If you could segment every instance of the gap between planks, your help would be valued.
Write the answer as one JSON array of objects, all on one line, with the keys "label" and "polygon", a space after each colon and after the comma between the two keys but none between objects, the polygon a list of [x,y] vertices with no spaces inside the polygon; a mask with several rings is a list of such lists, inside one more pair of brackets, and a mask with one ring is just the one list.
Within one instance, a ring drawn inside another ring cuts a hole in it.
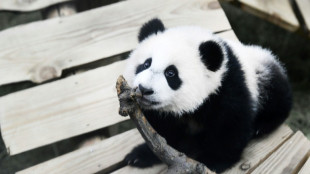
[{"label": "gap between planks", "polygon": [[46,9],[46,11],[44,13],[44,18],[49,19],[53,18],[62,17],[73,15],[77,13],[76,3],[74,2],[68,2]]},{"label": "gap between planks", "polygon": [[223,11],[220,6],[210,5],[218,2],[214,0],[180,0],[176,2],[175,0],[131,0],[116,3],[63,18],[58,18],[36,22],[29,24],[8,29],[0,32],[0,65],[0,85],[16,82],[30,80],[38,83],[59,77],[64,69],[80,65],[129,51],[137,45],[137,33],[142,24],[152,18],[157,17],[163,20],[164,24],[168,27],[184,25],[197,25],[208,29],[214,32],[231,29],[230,25]]},{"label": "gap between planks", "polygon": [[48,7],[52,5],[53,5],[64,2],[70,1],[72,0],[1,0],[0,6],[0,10],[7,10],[16,11],[20,11],[24,12],[37,10]]}]

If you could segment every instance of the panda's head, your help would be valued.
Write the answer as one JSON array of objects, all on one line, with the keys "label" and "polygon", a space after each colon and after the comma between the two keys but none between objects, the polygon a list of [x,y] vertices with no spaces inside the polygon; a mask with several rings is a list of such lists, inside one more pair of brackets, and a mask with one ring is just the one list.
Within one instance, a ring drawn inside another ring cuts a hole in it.
[{"label": "panda's head", "polygon": [[221,79],[226,70],[226,63],[227,61],[224,44],[215,36],[211,33],[198,27],[184,27],[165,29],[163,23],[158,19],[153,19],[142,26],[138,37],[140,45],[130,54],[126,69],[124,75],[129,84],[133,88],[138,88],[144,96],[137,100],[144,109],[149,109],[173,113],[177,116],[187,112],[194,112],[211,94],[216,93],[217,89],[221,86]]}]

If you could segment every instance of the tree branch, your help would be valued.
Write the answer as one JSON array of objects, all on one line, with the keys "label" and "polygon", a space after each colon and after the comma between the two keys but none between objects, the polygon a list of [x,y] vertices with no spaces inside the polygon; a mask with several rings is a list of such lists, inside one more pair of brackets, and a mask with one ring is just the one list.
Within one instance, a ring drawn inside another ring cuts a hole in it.
[{"label": "tree branch", "polygon": [[158,158],[168,165],[168,169],[167,174],[185,174],[189,173],[194,174],[216,174],[210,170],[203,164],[188,157],[183,153],[176,150],[167,144],[166,140],[157,133],[148,122],[138,105],[135,99],[137,97],[141,97],[141,94],[130,88],[127,83],[123,76],[120,76],[117,81],[116,88],[120,103],[120,109],[119,111],[120,115],[125,116],[129,115],[136,125],[139,131],[149,147],[154,153]]}]

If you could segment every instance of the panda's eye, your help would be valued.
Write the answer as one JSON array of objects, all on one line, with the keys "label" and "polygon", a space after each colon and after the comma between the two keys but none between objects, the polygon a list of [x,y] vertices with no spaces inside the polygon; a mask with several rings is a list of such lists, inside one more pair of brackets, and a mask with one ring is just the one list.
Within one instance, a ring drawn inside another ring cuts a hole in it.
[{"label": "panda's eye", "polygon": [[175,72],[174,70],[169,70],[165,72],[165,76],[168,77],[174,77],[176,73]]},{"label": "panda's eye", "polygon": [[146,69],[150,67],[151,65],[151,60],[153,59],[148,59],[144,62],[143,66],[145,70]]},{"label": "panda's eye", "polygon": [[150,63],[149,62],[145,62],[144,64],[144,68],[146,68],[150,67]]}]

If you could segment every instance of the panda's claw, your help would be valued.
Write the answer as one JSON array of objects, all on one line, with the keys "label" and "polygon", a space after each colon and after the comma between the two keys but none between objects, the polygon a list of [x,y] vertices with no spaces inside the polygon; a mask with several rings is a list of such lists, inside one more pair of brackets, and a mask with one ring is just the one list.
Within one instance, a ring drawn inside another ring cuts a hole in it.
[{"label": "panda's claw", "polygon": [[142,144],[142,145],[135,147],[130,153],[126,155],[124,159],[125,163],[126,163],[131,166],[141,168],[145,168],[153,166],[153,165],[161,163],[161,162],[151,151],[147,146],[146,144]]},{"label": "panda's claw", "polygon": [[133,162],[133,164],[135,164],[140,160],[137,159],[136,158]]}]

